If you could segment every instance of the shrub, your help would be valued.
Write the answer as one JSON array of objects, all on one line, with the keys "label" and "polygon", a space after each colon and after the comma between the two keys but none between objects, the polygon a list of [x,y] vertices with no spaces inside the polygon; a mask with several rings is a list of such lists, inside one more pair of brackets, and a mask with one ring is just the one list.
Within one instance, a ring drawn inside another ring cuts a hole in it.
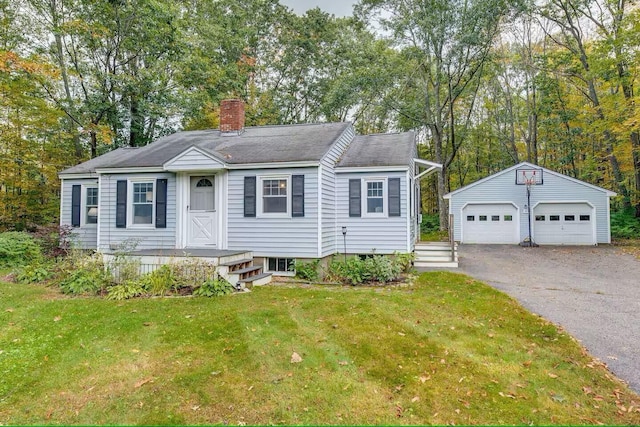
[{"label": "shrub", "polygon": [[195,258],[185,261],[172,264],[170,266],[173,273],[173,290],[176,292],[183,288],[189,288],[193,289],[200,286],[209,280],[217,278],[216,266],[206,261]]},{"label": "shrub", "polygon": [[173,269],[168,265],[165,264],[154,271],[141,277],[139,281],[141,285],[149,294],[162,296],[169,292],[174,288],[175,280]]},{"label": "shrub", "polygon": [[60,264],[60,268],[58,274],[61,278],[60,285],[62,292],[68,294],[73,294],[98,293],[107,287],[112,281],[112,277],[105,269],[100,254],[87,255],[79,251],[73,251],[71,255]]},{"label": "shrub", "polygon": [[318,269],[320,260],[315,260],[310,262],[300,263],[296,262],[295,268],[296,270],[296,277],[310,282],[317,281],[319,274]]},{"label": "shrub", "polygon": [[229,294],[234,291],[234,287],[227,281],[223,279],[219,278],[215,278],[206,281],[201,285],[193,291],[193,295],[198,296],[208,297],[221,296]]},{"label": "shrub", "polygon": [[69,248],[71,244],[72,236],[71,234],[72,228],[67,225],[61,226],[57,224],[51,224],[46,226],[36,225],[33,231],[33,236],[39,244],[45,257],[56,258],[62,256],[67,255]]},{"label": "shrub", "polygon": [[422,214],[422,222],[420,225],[421,233],[429,233],[439,231],[440,224],[439,215],[437,214]]},{"label": "shrub", "polygon": [[352,257],[344,261],[334,257],[329,264],[327,274],[329,280],[353,285],[357,285],[371,281],[388,282],[398,278],[401,273],[407,270],[413,257],[413,254],[395,254],[394,257],[379,255],[366,256],[362,258],[358,257]]},{"label": "shrub", "polygon": [[132,298],[144,294],[144,289],[141,283],[134,281],[125,281],[125,282],[113,285],[109,287],[107,291],[108,293],[107,298],[114,300],[122,300]]},{"label": "shrub", "polygon": [[37,283],[45,281],[52,276],[52,272],[44,265],[28,265],[19,270],[16,274],[16,280],[18,283],[25,284]]},{"label": "shrub", "polygon": [[31,264],[42,259],[42,252],[40,247],[32,236],[25,232],[5,232],[0,234],[0,267],[17,267]]},{"label": "shrub", "polygon": [[628,209],[611,213],[611,233],[613,238],[624,239],[629,239],[640,238],[640,219],[635,217],[632,209]]}]

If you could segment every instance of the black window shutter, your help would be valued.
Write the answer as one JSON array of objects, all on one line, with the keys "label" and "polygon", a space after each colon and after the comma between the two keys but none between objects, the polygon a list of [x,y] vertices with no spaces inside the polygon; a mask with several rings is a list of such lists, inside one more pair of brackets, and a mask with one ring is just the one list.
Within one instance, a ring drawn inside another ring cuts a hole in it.
[{"label": "black window shutter", "polygon": [[246,176],[244,179],[244,217],[256,217],[256,176]]},{"label": "black window shutter", "polygon": [[361,217],[361,179],[349,179],[349,217]]},{"label": "black window shutter", "polygon": [[127,180],[117,180],[116,203],[116,228],[126,228],[127,204]]},{"label": "black window shutter", "polygon": [[81,207],[81,185],[72,185],[72,206],[71,225],[74,227],[80,227]]},{"label": "black window shutter", "polygon": [[400,178],[388,178],[388,198],[389,212],[389,216],[400,216],[401,211],[400,190]]},{"label": "black window shutter", "polygon": [[304,175],[292,175],[292,217],[304,217],[305,214],[304,209]]},{"label": "black window shutter", "polygon": [[156,228],[166,228],[167,226],[166,218],[167,208],[167,191],[168,179],[158,179],[156,182],[156,225],[155,223]]}]

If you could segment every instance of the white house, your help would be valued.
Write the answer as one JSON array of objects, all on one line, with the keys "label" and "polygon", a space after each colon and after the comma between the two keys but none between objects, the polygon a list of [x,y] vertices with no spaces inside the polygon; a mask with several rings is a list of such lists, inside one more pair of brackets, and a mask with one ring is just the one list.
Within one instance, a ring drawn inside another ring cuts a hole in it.
[{"label": "white house", "polygon": [[350,123],[303,124],[299,125],[244,127],[244,104],[239,100],[229,100],[222,103],[220,130],[183,131],[161,138],[145,147],[118,149],[61,172],[61,225],[72,225],[76,241],[81,247],[109,254],[127,241],[136,241],[136,251],[164,253],[190,252],[204,254],[203,250],[250,251],[270,272],[291,273],[296,259],[319,259],[342,251],[346,239],[346,252],[352,254],[411,252],[419,236],[417,167],[425,167],[424,175],[435,171],[440,165],[417,159],[414,133],[385,134],[358,136]]},{"label": "white house", "polygon": [[[516,244],[529,238],[529,223],[533,242],[542,245],[595,245],[599,243],[610,243],[610,198],[616,193],[529,163],[523,162],[445,195],[445,199],[449,199],[449,214],[453,215],[453,225],[454,239],[462,243],[481,243]],[[531,185],[525,186],[527,179]]]}]

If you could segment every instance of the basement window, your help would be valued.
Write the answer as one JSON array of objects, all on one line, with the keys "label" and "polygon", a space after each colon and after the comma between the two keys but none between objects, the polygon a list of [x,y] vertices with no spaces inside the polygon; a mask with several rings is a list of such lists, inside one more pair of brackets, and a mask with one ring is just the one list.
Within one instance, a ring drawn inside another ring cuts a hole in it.
[{"label": "basement window", "polygon": [[267,271],[274,273],[295,273],[295,258],[267,258]]}]

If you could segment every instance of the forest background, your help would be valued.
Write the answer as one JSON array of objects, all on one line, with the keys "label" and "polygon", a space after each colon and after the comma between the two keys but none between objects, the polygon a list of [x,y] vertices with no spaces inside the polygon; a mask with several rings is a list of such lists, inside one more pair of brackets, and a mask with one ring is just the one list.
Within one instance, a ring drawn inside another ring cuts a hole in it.
[{"label": "forest background", "polygon": [[418,136],[421,157],[444,164],[438,176],[423,183],[423,212],[440,213],[440,226],[446,229],[447,211],[443,194],[524,160],[540,165],[617,192],[612,208],[629,216],[640,217],[640,111],[637,92],[639,62],[640,22],[637,1],[625,0],[360,0],[352,17],[338,18],[315,8],[300,16],[276,0],[0,0],[0,230],[21,230],[57,221],[59,212],[59,171],[118,147],[146,145],[161,136],[180,130],[215,128],[218,124],[219,101],[234,96],[246,101],[247,125],[351,121],[360,133],[414,130]]}]

